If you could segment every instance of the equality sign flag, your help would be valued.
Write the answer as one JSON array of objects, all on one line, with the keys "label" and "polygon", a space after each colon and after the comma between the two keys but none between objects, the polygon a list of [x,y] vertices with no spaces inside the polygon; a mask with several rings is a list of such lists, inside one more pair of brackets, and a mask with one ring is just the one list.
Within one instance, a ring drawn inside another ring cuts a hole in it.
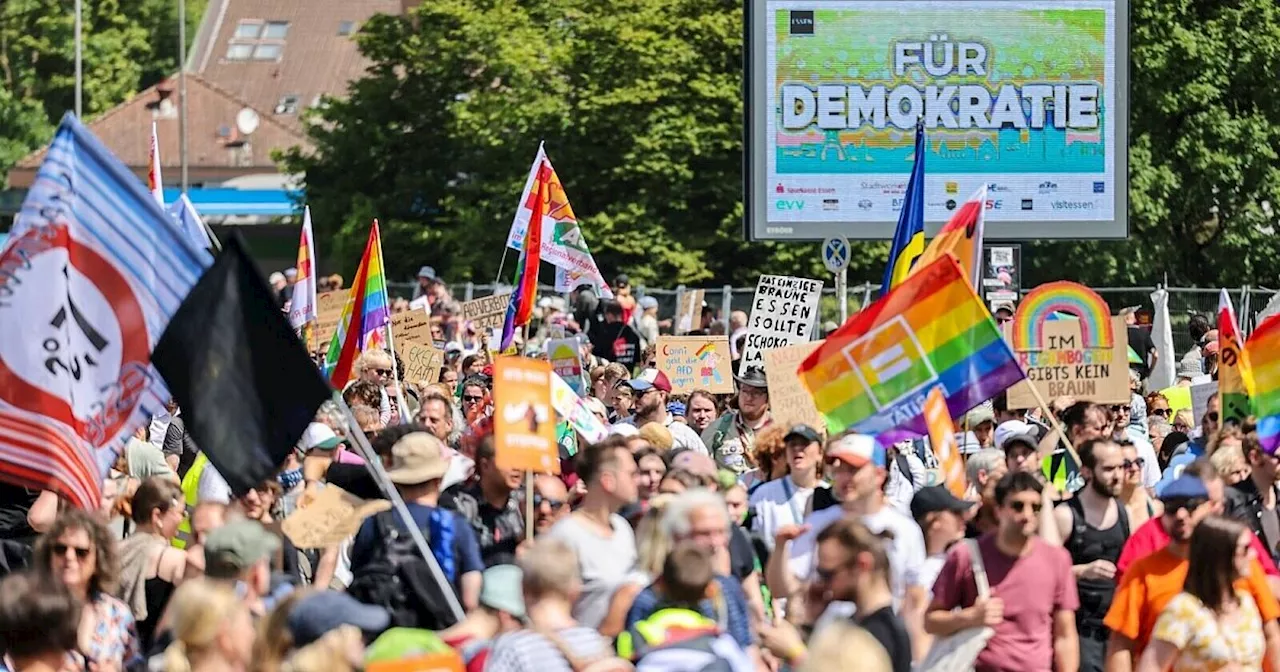
[{"label": "equality sign flag", "polygon": [[211,259],[176,228],[147,188],[72,115],[65,115],[0,255],[0,479],[27,487],[57,491],[78,507],[94,508],[99,500],[101,480],[120,446],[169,399],[169,393],[150,359],[153,348],[172,316]]},{"label": "equality sign flag", "polygon": [[941,386],[951,418],[959,416],[1025,377],[992,317],[964,276],[956,261],[948,255],[924,267],[827,337],[821,346],[801,363],[798,373],[833,435],[849,429],[887,439],[892,430],[921,436],[928,432],[923,410],[930,391]]},{"label": "equality sign flag", "polygon": [[1250,413],[1250,398],[1254,383],[1250,359],[1244,348],[1244,340],[1240,332],[1231,300],[1226,290],[1222,289],[1220,295],[1220,302],[1218,312],[1219,356],[1219,366],[1218,379],[1223,421],[1234,420],[1241,423]]},{"label": "equality sign flag", "polygon": [[612,298],[612,293],[598,268],[570,204],[560,179],[545,152],[544,147],[540,145],[526,181],[507,241],[508,248],[523,252],[527,228],[534,212],[534,202],[537,197],[534,183],[542,166],[550,171],[549,196],[542,213],[541,259],[557,268],[557,291],[569,291],[582,284],[594,284],[603,298]]}]

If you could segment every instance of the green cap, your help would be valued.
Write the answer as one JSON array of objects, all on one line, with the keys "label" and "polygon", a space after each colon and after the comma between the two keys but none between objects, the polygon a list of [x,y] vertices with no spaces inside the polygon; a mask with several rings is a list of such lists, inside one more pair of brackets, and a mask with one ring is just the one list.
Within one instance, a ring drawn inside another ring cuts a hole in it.
[{"label": "green cap", "polygon": [[273,555],[282,546],[279,538],[256,521],[247,519],[236,519],[210,532],[205,542],[206,575],[212,578],[235,578],[258,562]]}]

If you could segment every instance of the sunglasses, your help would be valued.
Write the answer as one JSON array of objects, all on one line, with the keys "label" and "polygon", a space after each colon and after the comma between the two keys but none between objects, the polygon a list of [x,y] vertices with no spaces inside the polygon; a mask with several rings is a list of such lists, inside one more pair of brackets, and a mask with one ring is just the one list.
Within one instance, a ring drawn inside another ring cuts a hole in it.
[{"label": "sunglasses", "polygon": [[1176,499],[1163,500],[1166,514],[1175,513],[1181,509],[1185,509],[1189,512],[1193,512],[1208,501],[1206,498],[1180,498]]},{"label": "sunglasses", "polygon": [[1155,409],[1151,411],[1151,415],[1168,418],[1171,414],[1171,409]]},{"label": "sunglasses", "polygon": [[1140,468],[1144,466],[1145,462],[1144,458],[1140,457],[1134,460],[1124,460],[1123,465],[1123,469],[1130,470]]},{"label": "sunglasses", "polygon": [[52,546],[55,557],[65,557],[68,551],[74,551],[76,558],[82,561],[88,558],[92,549],[85,547],[73,546],[60,543],[56,543]]},{"label": "sunglasses", "polygon": [[1041,513],[1043,505],[1039,502],[1031,503],[1019,501],[1008,503],[1008,505],[1015,513],[1023,513],[1029,508],[1034,513]]},{"label": "sunglasses", "polygon": [[381,368],[372,369],[378,374],[384,376],[389,376],[393,373],[391,369]]},{"label": "sunglasses", "polygon": [[474,403],[478,403],[484,400],[484,396],[479,396],[463,395],[462,398],[464,402]]},{"label": "sunglasses", "polygon": [[535,507],[540,507],[543,503],[547,503],[551,507],[553,511],[562,509],[567,504],[567,500],[548,498],[538,494],[534,494],[534,503]]},{"label": "sunglasses", "polygon": [[1220,417],[1218,412],[1206,412],[1205,418],[1211,422],[1218,422]]}]

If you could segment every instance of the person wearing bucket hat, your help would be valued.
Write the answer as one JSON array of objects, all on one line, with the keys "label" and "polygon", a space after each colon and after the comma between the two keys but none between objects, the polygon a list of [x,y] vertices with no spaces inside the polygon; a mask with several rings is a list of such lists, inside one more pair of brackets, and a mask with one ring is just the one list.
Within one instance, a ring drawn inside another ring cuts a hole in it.
[{"label": "person wearing bucket hat", "polygon": [[706,427],[701,436],[702,441],[712,456],[720,466],[740,476],[751,468],[745,456],[753,453],[756,433],[772,423],[772,417],[769,411],[769,400],[766,380],[763,371],[756,369],[747,369],[734,377],[738,385],[737,409],[725,413]]},{"label": "person wearing bucket hat", "polygon": [[[464,609],[474,608],[478,603],[483,565],[477,538],[468,520],[456,512],[439,507],[441,481],[448,467],[443,444],[422,425],[411,423],[384,430],[379,440],[391,443],[387,476],[399,492],[411,517],[427,539],[451,539],[453,543],[431,543],[431,550],[443,572],[449,580]],[[392,546],[408,539],[401,516],[393,510],[382,512],[364,520],[352,543],[350,554],[353,579],[349,591],[364,603],[383,604],[369,595],[383,595],[382,586],[390,581],[390,576],[385,575],[385,566],[396,564],[390,560]],[[400,570],[410,569],[406,563]]]}]

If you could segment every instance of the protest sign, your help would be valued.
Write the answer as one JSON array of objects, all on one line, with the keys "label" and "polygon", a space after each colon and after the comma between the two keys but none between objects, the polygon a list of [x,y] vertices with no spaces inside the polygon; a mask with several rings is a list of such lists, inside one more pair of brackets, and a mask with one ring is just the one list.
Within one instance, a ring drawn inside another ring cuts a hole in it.
[{"label": "protest sign", "polygon": [[432,344],[431,331],[432,316],[428,313],[418,310],[411,310],[404,312],[392,314],[390,318],[393,339],[397,347],[397,352],[403,357],[405,353],[398,347],[402,341],[410,341],[425,345]]},{"label": "protest sign", "polygon": [[[441,651],[391,660],[385,660],[368,663],[365,668],[365,672],[463,672],[465,668],[460,654],[453,650]],[[434,634],[424,631],[418,631],[427,634]]]},{"label": "protest sign", "polygon": [[701,309],[705,301],[705,289],[686,290],[681,296],[675,318],[675,331],[676,335],[688,333],[700,324]]},{"label": "protest sign", "polygon": [[822,340],[766,350],[764,354],[766,379],[768,384],[770,413],[774,421],[784,428],[797,424],[807,424],[821,431],[826,429],[826,422],[818,411],[810,394],[803,386],[796,372],[801,362],[814,350],[823,344]]},{"label": "protest sign", "polygon": [[326,548],[340,543],[355,533],[366,518],[391,508],[390,502],[383,500],[365,501],[334,485],[326,485],[309,501],[304,500],[303,505],[286,518],[281,525],[281,530],[295,546],[301,549]]},{"label": "protest sign", "polygon": [[439,374],[444,362],[444,352],[429,345],[406,339],[396,341],[396,348],[404,367],[404,380],[411,383],[428,384],[433,384],[439,381]]},{"label": "protest sign", "polygon": [[1211,396],[1219,391],[1219,384],[1215,381],[1193,384],[1190,388],[1190,394],[1195,426],[1200,426],[1204,416],[1208,410],[1208,403]]},{"label": "protest sign", "polygon": [[552,404],[559,416],[590,443],[596,443],[608,437],[608,429],[604,424],[584,403],[582,397],[574,393],[568,384],[553,372],[552,377]]},{"label": "protest sign", "polygon": [[336,290],[317,294],[317,318],[315,329],[317,346],[323,348],[336,332],[345,302],[350,299],[350,290]]},{"label": "protest sign", "polygon": [[1034,384],[1046,401],[1065,396],[1103,404],[1127,404],[1130,400],[1127,351],[1128,347],[1127,330],[1122,317],[1112,317],[1108,306],[1095,292],[1075,283],[1060,281],[1039,286],[1024,298],[1006,332],[1019,363],[1027,375],[1027,379],[1008,389],[1008,407],[1012,409],[1032,408],[1039,404],[1029,386]]},{"label": "protest sign", "polygon": [[672,394],[685,394],[701,388],[716,394],[733,392],[732,367],[728,339],[724,336],[712,337],[690,336],[659,336],[656,347],[658,369],[666,375],[672,385]]},{"label": "protest sign", "polygon": [[549,340],[547,347],[547,352],[552,368],[557,375],[564,380],[577,395],[582,397],[585,393],[586,387],[581,356],[581,342],[577,338],[565,339]]},{"label": "protest sign", "polygon": [[501,357],[495,362],[494,381],[494,417],[495,460],[498,468],[536,471],[542,473],[559,474],[559,459],[552,408],[552,370],[549,362],[519,357]]},{"label": "protest sign", "polygon": [[739,367],[740,372],[764,368],[763,350],[808,342],[818,313],[818,304],[823,285],[822,281],[785,276],[762,275],[759,280],[748,322],[746,341]]},{"label": "protest sign", "polygon": [[510,298],[509,293],[497,294],[466,302],[460,303],[460,313],[464,321],[469,323],[477,330],[499,328],[503,326],[505,315]]}]

